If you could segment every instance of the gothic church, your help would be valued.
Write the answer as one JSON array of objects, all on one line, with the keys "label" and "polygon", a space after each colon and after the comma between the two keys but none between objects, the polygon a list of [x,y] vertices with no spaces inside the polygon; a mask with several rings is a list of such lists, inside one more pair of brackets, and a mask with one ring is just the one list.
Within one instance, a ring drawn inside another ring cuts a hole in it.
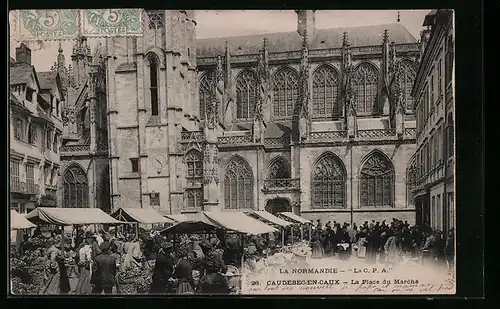
[{"label": "gothic church", "polygon": [[271,212],[292,211],[313,220],[361,223],[366,220],[401,219],[413,223],[415,219],[408,162],[415,149],[415,118],[410,94],[418,65],[419,43],[400,23],[340,29],[315,29],[315,11],[297,10],[297,31],[271,34],[196,40],[194,11],[146,10],[144,14],[143,37],[109,38],[91,55],[84,38],[79,38],[73,51],[71,71],[60,62],[54,67],[67,75],[68,93],[65,109],[60,196],[63,207],[99,207],[109,211],[124,207],[153,207],[164,213],[177,213],[216,210],[267,210]]}]

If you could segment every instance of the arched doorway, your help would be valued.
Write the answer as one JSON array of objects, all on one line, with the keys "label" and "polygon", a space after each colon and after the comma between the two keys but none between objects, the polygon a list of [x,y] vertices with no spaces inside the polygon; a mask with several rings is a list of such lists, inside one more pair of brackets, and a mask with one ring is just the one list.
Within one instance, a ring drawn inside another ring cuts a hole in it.
[{"label": "arched doorway", "polygon": [[292,208],[289,200],[285,198],[276,198],[274,199],[268,200],[265,207],[265,210],[270,213],[275,214],[282,212],[291,212]]}]

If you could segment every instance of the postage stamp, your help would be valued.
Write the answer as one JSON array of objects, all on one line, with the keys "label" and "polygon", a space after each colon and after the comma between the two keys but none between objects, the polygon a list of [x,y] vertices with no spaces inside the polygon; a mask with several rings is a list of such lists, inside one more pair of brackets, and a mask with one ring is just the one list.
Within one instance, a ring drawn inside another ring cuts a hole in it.
[{"label": "postage stamp", "polygon": [[41,40],[70,40],[76,38],[79,33],[79,17],[78,10],[74,9],[39,9],[35,10],[22,10],[16,11],[17,15],[15,30],[17,38],[22,41]]},{"label": "postage stamp", "polygon": [[93,9],[89,10],[81,10],[82,30],[82,34],[89,37],[94,36],[100,37],[107,36],[138,36],[142,35],[142,18],[141,9]]}]

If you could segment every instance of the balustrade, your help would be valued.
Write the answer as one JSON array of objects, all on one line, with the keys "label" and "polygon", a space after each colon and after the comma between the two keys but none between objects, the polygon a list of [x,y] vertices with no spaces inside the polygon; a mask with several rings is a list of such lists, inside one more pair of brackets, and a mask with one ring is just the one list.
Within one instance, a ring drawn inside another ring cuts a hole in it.
[{"label": "balustrade", "polygon": [[286,179],[268,179],[264,181],[264,189],[267,190],[288,190],[299,189],[300,187],[300,179],[296,178],[297,179],[284,178]]},{"label": "balustrade", "polygon": [[358,133],[358,137],[361,138],[380,138],[393,137],[397,134],[396,133],[394,129],[378,129],[374,130],[359,130]]},{"label": "balustrade", "polygon": [[10,192],[19,193],[25,193],[26,191],[26,183],[24,182],[20,182],[19,179],[11,179],[10,184]]},{"label": "balustrade", "polygon": [[218,140],[219,144],[246,144],[251,143],[253,142],[251,134],[244,134],[246,135],[231,136],[227,136],[219,137]]},{"label": "balustrade", "polygon": [[61,147],[61,152],[81,152],[90,151],[90,145],[65,145]]},{"label": "balustrade", "polygon": [[312,140],[339,140],[346,139],[347,137],[347,132],[345,131],[326,131],[324,132],[311,132],[309,138]]}]

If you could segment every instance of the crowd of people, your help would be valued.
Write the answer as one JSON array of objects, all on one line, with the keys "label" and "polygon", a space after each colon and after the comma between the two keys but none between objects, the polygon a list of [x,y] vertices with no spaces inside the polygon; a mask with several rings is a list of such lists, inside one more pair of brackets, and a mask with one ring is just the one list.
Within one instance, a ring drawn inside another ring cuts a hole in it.
[{"label": "crowd of people", "polygon": [[359,227],[355,222],[352,226],[348,223],[341,224],[336,222],[328,222],[323,226],[320,220],[317,221],[312,234],[312,245],[313,258],[319,258],[335,256],[341,259],[347,259],[354,255],[359,258],[365,259],[368,264],[381,263],[391,265],[401,263],[403,256],[422,262],[431,261],[438,263],[444,263],[452,267],[454,258],[454,233],[451,229],[446,237],[440,230],[434,230],[427,226],[410,226],[407,221],[392,220],[388,225],[385,220],[380,223],[374,220],[370,222],[366,221]]},{"label": "crowd of people", "polygon": [[[96,233],[77,227],[71,236],[63,237],[63,230],[57,230],[44,240],[44,248],[39,254],[43,259],[43,282],[39,294],[53,295],[73,293],[79,295],[122,293],[118,273],[133,273],[133,270],[148,270],[147,292],[151,294],[229,294],[236,291],[238,287],[229,284],[232,275],[237,275],[239,269],[247,263],[268,257],[293,244],[305,239],[313,259],[339,259],[344,260],[354,257],[365,260],[368,264],[381,263],[392,265],[401,263],[404,256],[425,263],[431,261],[452,266],[454,255],[453,229],[445,238],[442,232],[425,227],[411,226],[406,222],[395,220],[389,224],[385,222],[366,221],[361,226],[328,222],[324,226],[319,219],[314,226],[305,227],[293,226],[278,233],[256,236],[245,236],[238,234],[227,234],[223,232],[209,235],[162,235],[155,230],[126,233],[117,229],[103,229]],[[21,246],[21,251],[32,251],[31,243],[26,237]],[[70,278],[76,278],[77,282],[71,289]],[[37,229],[31,237],[42,237]]]},{"label": "crowd of people", "polygon": [[[140,235],[133,233],[128,233],[124,235],[116,230],[108,231],[103,230],[98,233],[76,229],[71,238],[63,237],[61,231],[57,230],[44,239],[44,248],[40,252],[40,256],[44,258],[43,269],[43,282],[39,293],[47,295],[72,294],[83,295],[120,293],[121,289],[118,275],[118,271],[130,272],[134,269],[149,269],[150,279],[149,294],[228,294],[232,292],[224,275],[228,269],[222,257],[222,245],[217,237],[200,237],[196,235],[177,237],[165,237],[154,231],[148,232],[142,231]],[[21,244],[20,250],[25,252],[32,251],[30,237],[26,237]],[[75,289],[71,289],[69,280],[73,276],[77,281]],[[31,238],[44,237],[35,231]]]}]

